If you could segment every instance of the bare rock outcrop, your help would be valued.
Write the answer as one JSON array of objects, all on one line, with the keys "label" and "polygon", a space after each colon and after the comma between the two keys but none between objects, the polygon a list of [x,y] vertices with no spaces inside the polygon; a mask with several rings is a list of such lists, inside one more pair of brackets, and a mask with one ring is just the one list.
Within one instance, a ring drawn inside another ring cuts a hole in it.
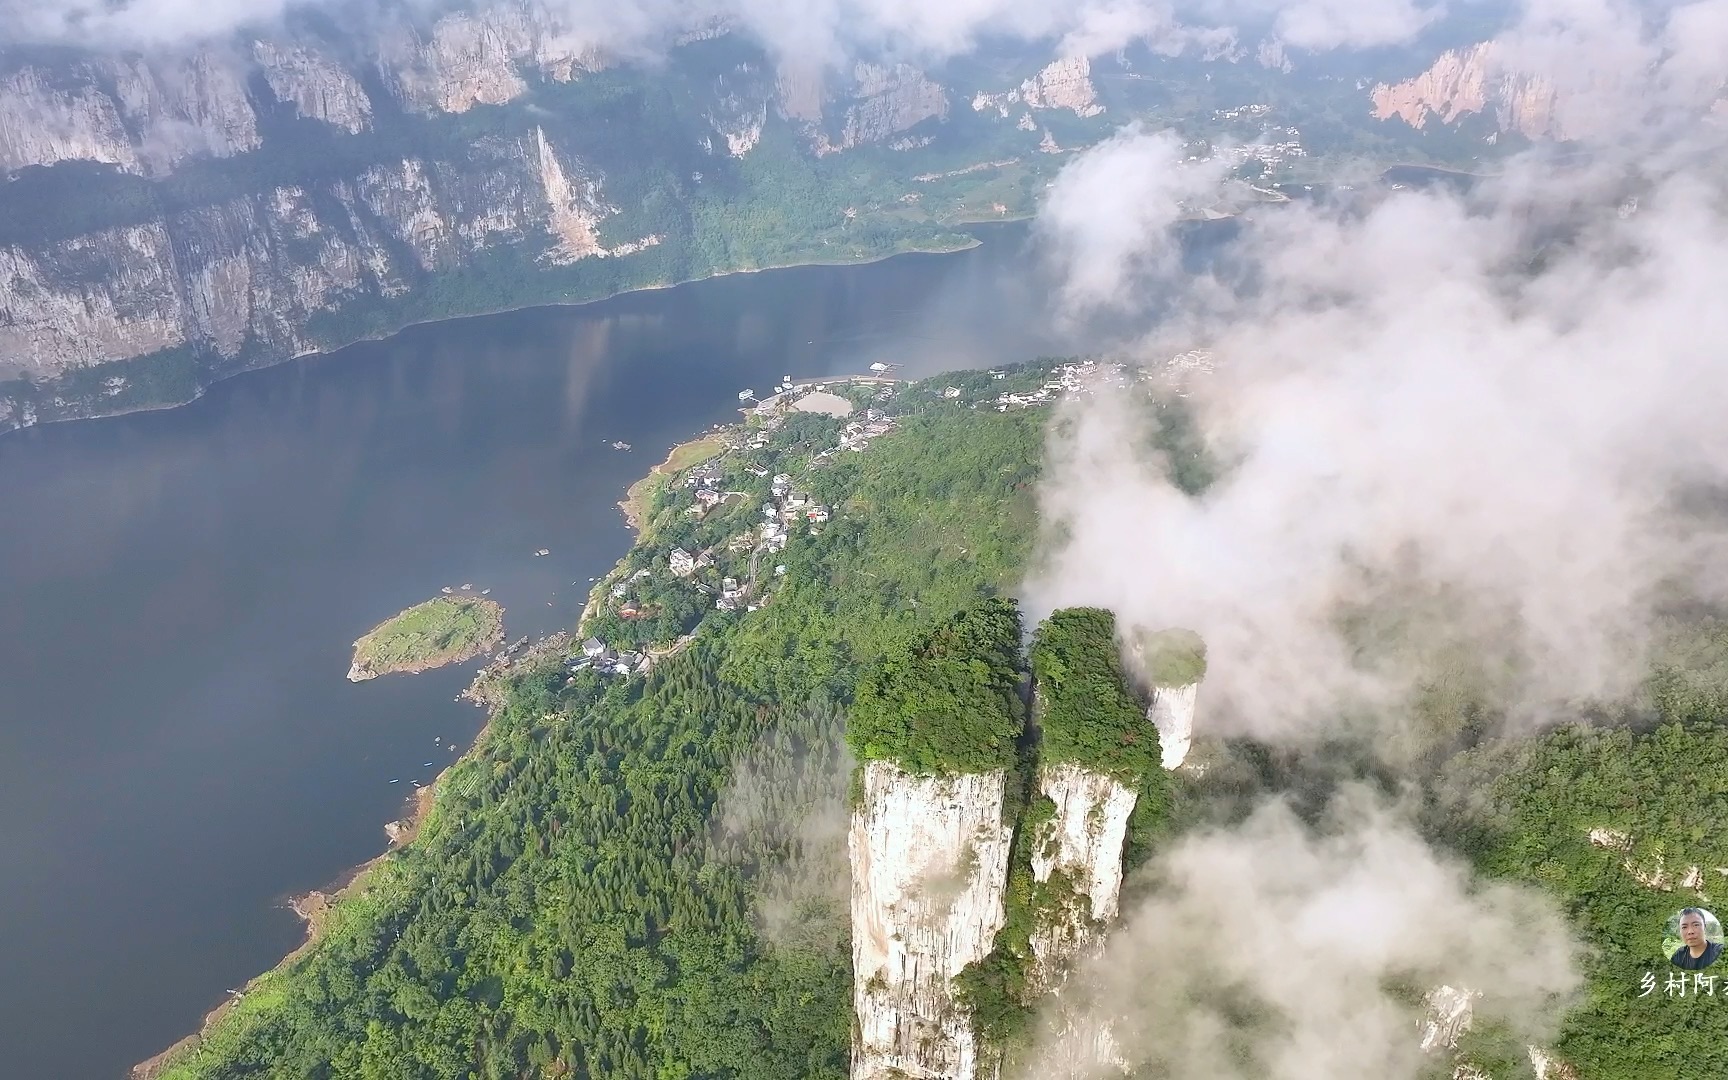
[{"label": "bare rock outcrop", "polygon": [[259,40],[253,44],[253,52],[268,85],[278,99],[293,106],[299,115],[326,123],[356,135],[370,127],[372,103],[357,79],[331,58],[303,46],[283,46]]},{"label": "bare rock outcrop", "polygon": [[970,1080],[980,1076],[979,1051],[969,1014],[956,998],[953,980],[966,966],[987,956],[1003,923],[1011,829],[1002,822],[1006,777],[1002,771],[954,776],[917,777],[885,761],[864,765],[862,802],[853,815],[849,837],[853,874],[851,905],[853,933],[855,1033],[852,1080],[889,1080],[910,1076]]},{"label": "bare rock outcrop", "polygon": [[1183,764],[1192,745],[1196,704],[1200,682],[1177,686],[1159,686],[1154,688],[1148,716],[1158,731],[1161,744],[1162,764],[1165,769],[1174,769]]},{"label": "bare rock outcrop", "polygon": [[1090,77],[1090,61],[1084,57],[1072,57],[1054,61],[1015,88],[997,93],[978,92],[972,100],[972,109],[981,112],[993,109],[1006,119],[1020,103],[1031,109],[1068,109],[1084,119],[1104,113],[1104,106],[1098,103],[1096,89]]},{"label": "bare rock outcrop", "polygon": [[1446,50],[1426,71],[1396,84],[1379,83],[1370,90],[1374,117],[1383,120],[1397,118],[1420,130],[1431,120],[1450,125],[1465,116],[1493,109],[1498,130],[1517,133],[1530,138],[1570,139],[1580,134],[1562,121],[1559,96],[1549,80],[1506,69],[1496,45],[1487,41],[1462,50]]}]

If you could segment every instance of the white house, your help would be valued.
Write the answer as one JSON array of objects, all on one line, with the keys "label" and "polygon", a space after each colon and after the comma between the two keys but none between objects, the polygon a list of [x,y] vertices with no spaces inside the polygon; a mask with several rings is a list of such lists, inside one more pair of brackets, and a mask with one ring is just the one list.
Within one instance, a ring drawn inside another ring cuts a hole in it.
[{"label": "white house", "polygon": [[695,558],[689,553],[680,547],[674,549],[669,556],[669,566],[673,574],[680,577],[688,576],[695,571]]}]

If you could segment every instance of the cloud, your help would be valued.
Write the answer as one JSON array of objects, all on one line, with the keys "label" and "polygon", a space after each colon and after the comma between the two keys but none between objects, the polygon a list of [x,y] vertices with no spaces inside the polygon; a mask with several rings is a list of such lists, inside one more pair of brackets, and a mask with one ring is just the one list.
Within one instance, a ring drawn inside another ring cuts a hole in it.
[{"label": "cloud", "polygon": [[[1310,830],[1281,802],[1266,803],[1238,828],[1191,832],[1164,851],[1149,869],[1151,886],[1143,899],[1130,906],[1098,955],[1078,967],[1058,997],[1046,1007],[1040,1042],[1017,1080],[1060,1075],[1074,1080],[1122,1076],[1112,1057],[1173,1080],[1324,1080],[1343,1076],[1411,1080],[1435,1064],[1419,1050],[1420,994],[1442,985],[1479,991],[1475,1021],[1497,1020],[1526,1044],[1550,1040],[1580,980],[1576,945],[1555,903],[1530,889],[1475,880],[1463,865],[1437,854],[1390,808],[1361,791],[1347,791],[1326,823]],[[1110,1032],[1101,1055],[1095,1033],[1101,1025]]]},{"label": "cloud", "polygon": [[[1231,39],[1234,19],[1274,15],[1292,43],[1318,49],[1381,43],[1418,32],[1426,24],[1414,0],[1348,3],[1343,0],[954,0],[699,0],[684,4],[663,0],[527,0],[479,0],[467,9],[505,11],[509,19],[558,25],[560,32],[629,56],[660,48],[684,30],[717,23],[741,29],[783,57],[810,63],[840,64],[861,53],[893,53],[918,62],[969,54],[984,40],[1057,41],[1064,54],[1099,55],[1143,40],[1170,51],[1190,42],[1212,47]],[[323,0],[0,0],[0,45],[34,42],[76,43],[102,47],[162,46],[217,38],[241,28],[268,29],[294,8],[319,9],[361,24],[391,18],[397,11],[440,12],[429,0],[402,0],[359,9]]]},{"label": "cloud", "polygon": [[716,802],[714,843],[725,858],[756,874],[754,908],[765,939],[778,946],[827,955],[843,954],[848,940],[847,907],[850,873],[847,839],[850,816],[846,800],[847,784],[856,764],[841,738],[841,718],[832,708],[814,704],[805,710],[801,738],[779,729],[770,732],[735,762],[731,780]]},{"label": "cloud", "polygon": [[1226,170],[1220,159],[1190,164],[1183,139],[1168,131],[1146,131],[1136,123],[1088,151],[1058,175],[1040,209],[1034,232],[1061,281],[1059,298],[1064,309],[1080,316],[1100,307],[1120,307],[1153,279],[1170,276],[1181,254],[1171,230],[1189,203],[1214,201]]},{"label": "cloud", "polygon": [[150,46],[226,35],[242,24],[277,20],[292,0],[132,0],[113,4],[92,0],[0,0],[0,46],[39,42]]},{"label": "cloud", "polygon": [[1377,0],[1368,3],[1357,0],[1215,0],[1211,7],[1221,18],[1237,20],[1248,18],[1271,19],[1274,35],[1288,45],[1309,50],[1355,49],[1398,44],[1410,41],[1444,16],[1446,9],[1442,3],[1424,3],[1417,0]]},{"label": "cloud", "polygon": [[[1398,191],[1365,209],[1295,204],[1256,216],[1227,247],[1237,277],[1174,273],[1169,154],[1131,156],[1121,141],[1080,156],[1057,182],[1037,229],[1070,309],[1163,319],[1134,351],[1158,357],[1197,343],[1214,348],[1217,370],[1189,388],[1197,423],[1229,468],[1201,499],[1177,492],[1147,445],[1147,416],[1118,395],[1069,404],[1054,432],[1042,510],[1063,539],[1025,589],[1035,611],[1081,602],[1113,606],[1132,627],[1188,626],[1206,637],[1211,671],[1202,695],[1203,729],[1296,738],[1331,729],[1347,713],[1392,726],[1438,657],[1470,656],[1493,703],[1524,719],[1545,719],[1587,700],[1626,698],[1642,677],[1667,589],[1715,599],[1723,594],[1724,521],[1682,505],[1688,489],[1728,484],[1728,435],[1710,403],[1728,400],[1728,310],[1715,299],[1728,289],[1728,222],[1714,136],[1696,130],[1686,145],[1603,145],[1589,167],[1522,158],[1470,201],[1439,192]],[[1622,111],[1639,114],[1670,80],[1660,65]],[[1626,191],[1642,192],[1636,214],[1614,211]]]}]

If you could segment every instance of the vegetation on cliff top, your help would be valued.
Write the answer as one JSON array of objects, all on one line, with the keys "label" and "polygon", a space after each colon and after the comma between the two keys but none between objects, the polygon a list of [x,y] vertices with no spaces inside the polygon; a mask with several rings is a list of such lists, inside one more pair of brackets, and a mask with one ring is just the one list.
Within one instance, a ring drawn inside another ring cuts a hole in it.
[{"label": "vegetation on cliff top", "polygon": [[1135,649],[1147,680],[1155,687],[1180,687],[1192,685],[1204,677],[1206,670],[1206,653],[1204,643],[1198,634],[1182,629],[1168,629],[1141,636],[1135,643]]},{"label": "vegetation on cliff top", "polygon": [[348,678],[357,681],[395,672],[419,672],[466,660],[496,647],[503,639],[503,607],[486,597],[464,596],[439,596],[411,607],[375,627],[354,643],[354,655]]},{"label": "vegetation on cliff top", "polygon": [[1120,858],[1143,860],[1169,817],[1170,782],[1162,767],[1158,735],[1123,666],[1113,612],[1082,606],[1055,611],[1035,629],[1028,657],[1033,680],[1035,735],[1025,766],[1015,777],[1021,788],[1017,801],[1025,806],[1014,841],[1005,900],[1005,921],[988,956],[964,970],[957,981],[962,996],[972,1011],[974,1028],[992,1049],[1012,1061],[1027,1039],[1039,989],[1031,940],[1040,928],[1087,917],[1090,903],[1060,868],[1042,883],[1033,878],[1032,847],[1048,837],[1038,826],[1053,819],[1057,807],[1038,790],[1037,770],[1045,765],[1074,764],[1111,777],[1138,793]]},{"label": "vegetation on cliff top", "polygon": [[1156,729],[1147,718],[1146,707],[1130,686],[1121,658],[1114,613],[1100,608],[1066,608],[1053,613],[1035,630],[1029,657],[1034,678],[1039,764],[1073,763],[1110,776],[1136,790],[1147,776],[1161,774],[1161,751]]},{"label": "vegetation on cliff top", "polygon": [[882,659],[861,678],[847,725],[847,740],[859,761],[888,760],[913,773],[978,773],[1013,766],[1024,725],[1024,707],[1019,695],[1021,623],[1017,609],[1010,600],[990,599],[966,610]]}]

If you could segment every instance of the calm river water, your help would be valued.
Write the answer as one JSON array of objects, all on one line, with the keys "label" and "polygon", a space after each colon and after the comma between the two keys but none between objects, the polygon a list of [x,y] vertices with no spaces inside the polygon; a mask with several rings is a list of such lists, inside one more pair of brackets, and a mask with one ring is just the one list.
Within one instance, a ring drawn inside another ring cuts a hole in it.
[{"label": "calm river water", "polygon": [[511,638],[570,626],[590,586],[631,543],[615,502],[674,443],[735,416],[737,391],[795,377],[861,371],[876,359],[900,363],[911,376],[1065,350],[1042,336],[1034,288],[1023,273],[1023,228],[982,230],[986,245],[954,256],[907,256],[863,267],[794,269],[727,278],[575,308],[550,308],[444,323],[231,379],[183,409],[33,429],[0,438],[0,1054],[7,1076],[109,1079],[193,1029],[204,1011],[299,943],[302,927],[282,903],[383,850],[382,824],[402,812],[405,795],[475,737],[482,713],[453,699],[474,665],[352,684],[345,680],[351,642],[374,623],[448,585],[475,583],[504,604]]}]

